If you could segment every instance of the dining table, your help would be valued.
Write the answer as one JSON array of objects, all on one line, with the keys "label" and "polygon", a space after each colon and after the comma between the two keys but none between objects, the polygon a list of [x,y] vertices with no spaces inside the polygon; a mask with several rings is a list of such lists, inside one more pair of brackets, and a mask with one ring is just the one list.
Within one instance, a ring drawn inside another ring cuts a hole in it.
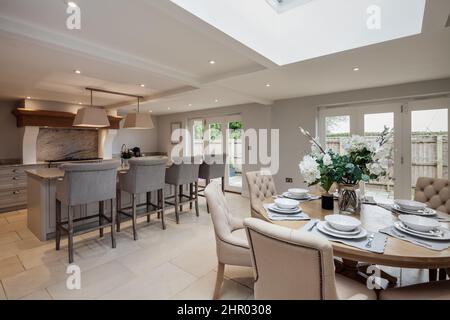
[{"label": "dining table", "polygon": [[[404,268],[427,269],[444,269],[450,267],[450,249],[439,251],[432,250],[403,240],[388,236],[385,248],[384,253],[376,253],[361,249],[338,242],[331,242],[333,248],[334,256],[343,260],[335,260],[336,268],[336,272],[360,281],[366,281],[368,276],[367,269],[368,265],[377,265]],[[362,204],[360,215],[351,215],[361,221],[361,226],[369,232],[377,232],[393,225],[398,219],[398,215],[381,206],[376,205]],[[302,211],[308,215],[312,219],[324,220],[325,216],[340,213],[336,201],[334,206],[334,210],[324,210],[321,206],[321,200],[316,199],[299,203]],[[309,221],[271,221],[266,210],[260,210],[261,213],[268,222],[293,229],[302,229]],[[389,281],[390,286],[394,286],[398,279],[385,272],[381,272],[381,277]],[[270,204],[274,202],[274,197],[265,199],[264,204]],[[449,223],[441,223],[445,227],[449,227]]]}]

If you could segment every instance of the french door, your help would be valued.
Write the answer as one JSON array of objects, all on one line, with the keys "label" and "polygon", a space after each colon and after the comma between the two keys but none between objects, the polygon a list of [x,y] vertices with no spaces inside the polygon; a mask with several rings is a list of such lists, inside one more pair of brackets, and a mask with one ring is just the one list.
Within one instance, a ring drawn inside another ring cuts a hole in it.
[{"label": "french door", "polygon": [[189,127],[192,139],[191,146],[191,154],[195,155],[214,154],[227,154],[227,162],[225,174],[225,188],[227,191],[242,192],[242,155],[243,149],[241,137],[243,130],[242,119],[240,115],[229,115],[226,116],[196,119],[191,119]]},{"label": "french door", "polygon": [[319,112],[319,122],[318,131],[323,146],[336,152],[342,152],[342,140],[351,135],[365,136],[369,140],[374,140],[386,127],[393,131],[393,135],[386,145],[390,151],[388,176],[377,181],[371,181],[365,185],[365,194],[374,197],[378,202],[390,201],[394,198],[400,198],[411,199],[414,195],[414,189],[418,177],[428,177],[449,179],[449,172],[448,168],[449,154],[448,144],[449,136],[448,125],[450,121],[449,118],[450,98],[417,100],[405,102],[378,104],[369,104],[349,107],[321,108]]}]

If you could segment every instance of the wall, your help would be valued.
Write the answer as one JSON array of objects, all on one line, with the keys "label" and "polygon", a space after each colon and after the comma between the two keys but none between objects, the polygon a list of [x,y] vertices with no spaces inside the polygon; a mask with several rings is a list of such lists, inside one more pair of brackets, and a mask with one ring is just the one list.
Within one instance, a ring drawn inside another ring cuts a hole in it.
[{"label": "wall", "polygon": [[12,101],[0,101],[0,139],[1,143],[0,154],[0,160],[13,159],[22,159],[22,134],[20,129],[16,125],[16,119],[12,112],[16,106],[16,102]]},{"label": "wall", "polygon": [[117,155],[120,154],[121,147],[124,143],[128,148],[140,147],[142,153],[149,152],[159,152],[158,145],[158,122],[156,118],[152,117],[155,128],[146,130],[126,129],[122,129],[123,123],[124,125],[124,120],[122,120],[120,125],[121,127],[116,136],[113,143],[113,155]]}]

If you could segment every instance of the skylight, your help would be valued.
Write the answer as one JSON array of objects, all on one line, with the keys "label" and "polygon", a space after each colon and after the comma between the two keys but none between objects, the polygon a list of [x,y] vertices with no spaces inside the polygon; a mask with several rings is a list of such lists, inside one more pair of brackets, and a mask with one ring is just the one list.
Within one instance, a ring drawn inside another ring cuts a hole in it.
[{"label": "skylight", "polygon": [[270,0],[249,0],[241,1],[219,0],[171,0],[172,2],[277,64],[284,65],[356,48],[414,35],[421,33],[426,0]]}]

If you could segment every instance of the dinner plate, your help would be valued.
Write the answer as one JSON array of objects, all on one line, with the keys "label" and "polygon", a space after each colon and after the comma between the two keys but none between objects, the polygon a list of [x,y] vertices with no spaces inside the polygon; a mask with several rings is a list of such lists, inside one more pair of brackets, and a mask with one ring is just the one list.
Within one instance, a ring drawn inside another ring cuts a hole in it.
[{"label": "dinner plate", "polygon": [[401,223],[399,222],[395,222],[394,225],[395,228],[400,231],[411,235],[417,237],[431,240],[444,241],[449,241],[450,239],[450,231],[443,228],[438,228],[443,231],[443,235],[442,237],[438,237],[434,235],[427,235],[420,233],[420,234],[416,231],[403,227]]},{"label": "dinner plate", "polygon": [[392,207],[394,210],[401,213],[410,214],[422,216],[433,216],[437,214],[437,213],[434,209],[428,208],[423,209],[425,210],[413,211],[404,209],[395,204],[393,204]]},{"label": "dinner plate", "polygon": [[434,237],[436,237],[438,238],[444,234],[444,231],[440,228],[434,229],[433,232],[425,232],[417,230],[410,228],[404,223],[400,221],[398,222],[397,222],[402,229],[406,229],[416,234]]},{"label": "dinner plate", "polygon": [[361,228],[359,227],[354,230],[350,231],[341,231],[334,228],[327,222],[325,220],[325,223],[323,225],[324,228],[329,231],[332,232],[343,235],[355,235],[360,233],[361,232]]},{"label": "dinner plate", "polygon": [[302,212],[301,208],[299,208],[299,207],[292,210],[291,209],[287,210],[288,209],[282,209],[278,207],[274,204],[270,204],[268,208],[269,208],[269,210],[277,213],[290,214],[294,214]]},{"label": "dinner plate", "polygon": [[353,235],[345,235],[339,234],[335,232],[330,231],[324,227],[325,221],[320,221],[317,225],[317,229],[321,232],[328,235],[338,238],[347,239],[358,239],[366,237],[368,233],[367,232],[365,229],[361,228],[360,233]]},{"label": "dinner plate", "polygon": [[307,194],[306,196],[300,196],[302,197],[295,196],[289,193],[289,192],[285,192],[281,195],[284,197],[289,199],[298,200],[307,200],[311,199],[311,195]]}]

